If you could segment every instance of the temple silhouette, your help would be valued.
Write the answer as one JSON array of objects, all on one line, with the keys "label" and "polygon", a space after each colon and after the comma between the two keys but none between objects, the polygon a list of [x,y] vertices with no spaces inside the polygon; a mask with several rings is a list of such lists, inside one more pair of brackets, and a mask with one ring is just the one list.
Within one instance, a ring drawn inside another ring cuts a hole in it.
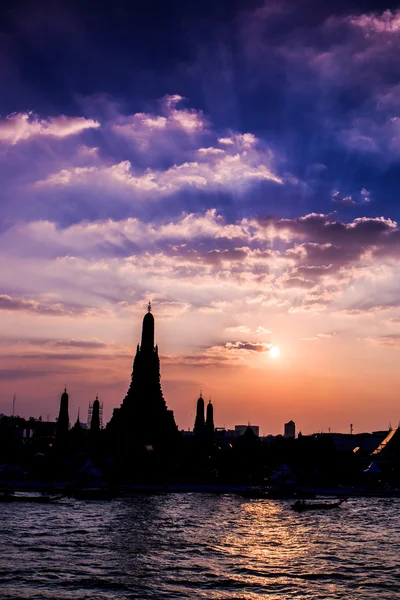
[{"label": "temple silhouette", "polygon": [[137,345],[136,354],[134,358],[130,385],[126,395],[120,407],[115,409],[107,429],[114,440],[115,451],[118,458],[128,460],[141,452],[145,447],[147,451],[155,450],[169,453],[176,446],[178,431],[172,410],[168,409],[164,399],[161,386],[160,363],[158,352],[158,346],[154,344],[155,324],[149,301],[147,312],[143,319],[141,343]]}]

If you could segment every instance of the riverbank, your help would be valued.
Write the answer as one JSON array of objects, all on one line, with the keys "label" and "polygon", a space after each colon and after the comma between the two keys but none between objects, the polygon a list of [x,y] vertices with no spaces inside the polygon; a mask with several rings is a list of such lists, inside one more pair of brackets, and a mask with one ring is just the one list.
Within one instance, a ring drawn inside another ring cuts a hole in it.
[{"label": "riverbank", "polygon": [[67,482],[53,482],[49,483],[37,482],[24,482],[18,481],[0,485],[0,489],[7,489],[19,492],[55,492],[67,495],[78,489],[113,489],[115,497],[123,496],[124,497],[139,494],[195,493],[202,494],[231,494],[245,496],[251,498],[290,499],[298,495],[322,497],[344,497],[381,498],[400,498],[400,489],[379,489],[355,487],[298,487],[294,493],[276,492],[268,496],[268,488],[262,488],[258,486],[202,484],[136,484],[124,483],[116,485],[100,485],[74,486]]}]

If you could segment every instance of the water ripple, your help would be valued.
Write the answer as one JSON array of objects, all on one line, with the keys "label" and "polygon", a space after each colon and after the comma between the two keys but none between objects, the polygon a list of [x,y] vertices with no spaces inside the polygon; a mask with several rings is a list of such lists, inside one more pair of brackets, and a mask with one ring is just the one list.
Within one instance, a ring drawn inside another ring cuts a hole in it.
[{"label": "water ripple", "polygon": [[68,500],[57,505],[6,504],[2,506],[2,522],[0,532],[0,597],[5,600],[122,600],[170,598],[246,599],[303,600],[360,598],[364,600],[393,600],[399,596],[400,556],[399,512],[400,500],[351,499],[340,510],[327,513],[300,515],[293,513],[288,502],[244,499],[228,495],[169,494],[118,500],[105,503]]}]

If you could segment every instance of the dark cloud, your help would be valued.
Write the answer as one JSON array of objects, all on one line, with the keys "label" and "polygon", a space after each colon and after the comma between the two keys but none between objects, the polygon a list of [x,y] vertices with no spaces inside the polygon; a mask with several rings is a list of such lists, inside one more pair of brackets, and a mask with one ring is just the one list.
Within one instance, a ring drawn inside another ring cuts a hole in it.
[{"label": "dark cloud", "polygon": [[366,338],[367,342],[373,345],[393,347],[396,348],[400,348],[400,335],[394,334],[390,334],[392,335],[373,336]]},{"label": "dark cloud", "polygon": [[304,237],[311,238],[314,242],[338,244],[342,243],[353,244],[365,244],[370,245],[381,242],[386,240],[385,234],[397,229],[396,224],[390,219],[386,219],[382,217],[361,217],[356,219],[350,223],[345,223],[335,219],[330,215],[318,214],[312,213],[303,217],[292,219],[281,219],[263,218],[259,219],[260,225],[266,227],[271,225],[279,231],[288,231],[299,238]]},{"label": "dark cloud", "polygon": [[125,354],[120,352],[116,353],[106,353],[85,352],[83,351],[78,353],[68,352],[42,352],[34,354],[32,353],[20,353],[10,354],[8,358],[17,358],[18,360],[31,361],[51,361],[55,362],[60,361],[84,361],[89,360],[108,361],[117,360],[129,356],[128,352]]},{"label": "dark cloud", "polygon": [[257,343],[238,341],[236,342],[230,342],[226,343],[223,347],[228,350],[231,351],[241,350],[245,350],[253,352],[268,352],[271,348],[273,344],[265,343]]},{"label": "dark cloud", "polygon": [[348,308],[341,310],[340,313],[349,316],[363,316],[368,315],[372,316],[384,311],[388,311],[394,308],[398,308],[398,304],[373,304],[366,302],[360,302],[358,306],[352,306]]},{"label": "dark cloud", "polygon": [[46,369],[39,369],[19,368],[11,369],[0,369],[0,380],[6,381],[11,380],[11,381],[25,379],[30,379],[46,377],[50,372]]},{"label": "dark cloud", "polygon": [[300,277],[290,277],[283,282],[284,287],[289,288],[303,288],[307,289],[311,288],[315,286],[315,282],[309,279],[305,279]]},{"label": "dark cloud", "polygon": [[95,340],[60,340],[62,339],[56,340],[52,338],[13,338],[9,337],[7,338],[3,337],[1,340],[1,345],[20,345],[26,344],[39,347],[48,346],[57,348],[60,347],[67,347],[89,349],[104,349],[109,347],[109,344]]},{"label": "dark cloud", "polygon": [[160,358],[165,365],[171,365],[177,367],[211,368],[231,368],[235,366],[230,359],[229,356],[219,355],[205,351],[204,353],[190,355],[176,356],[161,356]]},{"label": "dark cloud", "polygon": [[107,348],[110,346],[103,342],[86,340],[58,340],[56,341],[51,341],[47,342],[52,346],[57,347],[67,347],[89,349],[98,349],[96,348],[102,349]]},{"label": "dark cloud", "polygon": [[341,198],[337,196],[334,196],[332,200],[333,203],[339,205],[344,206],[348,206],[352,207],[360,205],[357,201],[353,200],[352,196],[348,196]]},{"label": "dark cloud", "polygon": [[[67,316],[72,317],[86,314],[90,311],[94,312],[98,309],[91,309],[73,304],[68,304],[56,303],[52,304],[40,303],[34,300],[26,300],[23,298],[12,298],[11,296],[4,294],[0,294],[0,310],[16,312],[20,311],[45,316],[56,316],[63,317]],[[103,311],[99,309],[98,312],[102,313]]]}]

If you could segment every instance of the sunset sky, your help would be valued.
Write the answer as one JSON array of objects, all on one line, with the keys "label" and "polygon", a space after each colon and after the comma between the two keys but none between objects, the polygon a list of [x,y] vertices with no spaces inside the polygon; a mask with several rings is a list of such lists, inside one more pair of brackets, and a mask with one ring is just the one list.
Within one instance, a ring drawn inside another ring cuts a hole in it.
[{"label": "sunset sky", "polygon": [[[147,302],[152,301],[164,394],[180,428],[193,427],[198,392],[213,399],[217,427],[251,422],[263,433],[282,434],[284,422],[292,418],[303,433],[318,431],[368,431],[397,426],[400,416],[400,10],[397,3],[305,0],[100,1],[3,1],[0,16],[0,353],[0,412],[10,415],[15,392],[17,414],[55,419],[65,383],[70,394],[70,419],[87,414],[87,405],[99,394],[107,421],[126,393]],[[280,357],[271,356],[271,346],[280,348]]]}]

